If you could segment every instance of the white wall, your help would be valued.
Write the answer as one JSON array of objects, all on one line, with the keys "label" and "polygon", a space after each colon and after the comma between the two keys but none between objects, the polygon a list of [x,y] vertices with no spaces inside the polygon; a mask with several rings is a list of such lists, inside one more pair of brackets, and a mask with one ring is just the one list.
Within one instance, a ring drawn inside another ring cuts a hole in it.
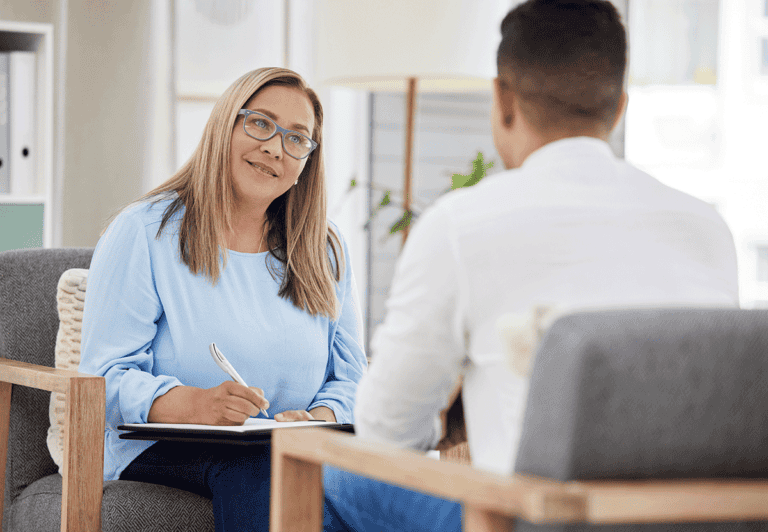
[{"label": "white wall", "polygon": [[162,0],[144,0],[129,2],[117,0],[102,0],[98,2],[69,2],[66,12],[66,40],[63,121],[64,160],[62,182],[62,246],[94,246],[110,217],[142,194],[155,175],[168,175],[171,169],[170,105],[169,32],[170,13],[168,3]]}]

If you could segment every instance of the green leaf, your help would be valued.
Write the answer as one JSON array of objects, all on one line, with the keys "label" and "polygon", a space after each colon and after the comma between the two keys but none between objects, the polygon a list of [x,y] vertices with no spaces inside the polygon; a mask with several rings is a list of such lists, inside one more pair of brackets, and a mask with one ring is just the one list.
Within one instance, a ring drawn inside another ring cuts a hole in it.
[{"label": "green leaf", "polygon": [[350,182],[350,189],[355,188],[357,185],[356,179],[352,178]]},{"label": "green leaf", "polygon": [[390,192],[391,191],[387,190],[384,195],[378,206],[380,208],[388,205],[391,203],[390,196]]},{"label": "green leaf", "polygon": [[493,167],[493,161],[486,164],[482,152],[478,152],[477,156],[472,163],[472,169],[471,173],[467,175],[459,174],[453,174],[452,177],[451,190],[454,190],[475,185],[485,177],[487,169]]},{"label": "green leaf", "polygon": [[391,226],[389,232],[391,235],[396,233],[410,226],[412,221],[413,215],[412,211],[405,211],[401,217]]}]

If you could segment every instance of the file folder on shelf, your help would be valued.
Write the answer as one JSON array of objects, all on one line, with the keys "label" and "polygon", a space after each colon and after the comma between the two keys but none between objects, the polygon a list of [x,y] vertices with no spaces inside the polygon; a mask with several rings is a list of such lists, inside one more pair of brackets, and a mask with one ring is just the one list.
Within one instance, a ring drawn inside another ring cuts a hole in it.
[{"label": "file folder on shelf", "polygon": [[34,52],[18,51],[9,52],[9,106],[10,140],[9,144],[10,152],[10,192],[15,195],[30,195],[36,193],[35,174],[35,161],[37,157],[35,142],[36,56]]},{"label": "file folder on shelf", "polygon": [[11,191],[9,167],[9,69],[9,55],[6,51],[0,54],[0,194],[9,194]]}]

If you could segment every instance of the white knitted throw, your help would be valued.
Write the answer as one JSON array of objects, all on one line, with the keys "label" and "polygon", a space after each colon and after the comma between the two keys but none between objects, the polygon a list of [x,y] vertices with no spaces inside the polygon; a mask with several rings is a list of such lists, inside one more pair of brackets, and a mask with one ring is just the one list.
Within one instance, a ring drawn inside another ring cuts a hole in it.
[{"label": "white knitted throw", "polygon": [[543,305],[532,308],[527,312],[504,314],[497,321],[496,326],[500,334],[509,367],[513,373],[521,377],[529,378],[532,369],[536,351],[545,333],[558,317],[564,314],[564,309],[554,305],[548,306]]},{"label": "white knitted throw", "polygon": [[[84,269],[71,269],[64,272],[60,278],[57,289],[57,303],[59,322],[55,350],[55,368],[77,371],[80,361],[81,330],[88,271]],[[57,392],[51,392],[49,411],[50,426],[47,437],[47,444],[52,458],[59,468],[59,472],[63,473],[63,452],[66,411],[65,394]]]}]

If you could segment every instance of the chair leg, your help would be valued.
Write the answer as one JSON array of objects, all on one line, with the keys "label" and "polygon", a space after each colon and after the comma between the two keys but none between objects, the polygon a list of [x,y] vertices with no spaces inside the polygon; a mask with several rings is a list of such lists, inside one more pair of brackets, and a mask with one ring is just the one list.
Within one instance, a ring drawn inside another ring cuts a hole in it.
[{"label": "chair leg", "polygon": [[466,505],[463,506],[463,519],[462,528],[464,532],[486,532],[513,531],[515,528],[515,519],[511,517],[498,514],[482,509]]},{"label": "chair leg", "polygon": [[318,532],[322,530],[322,521],[324,497],[322,482],[322,470],[321,465],[298,460],[281,454],[276,455],[273,447],[273,455],[270,524],[270,532]]},{"label": "chair leg", "polygon": [[4,496],[7,454],[9,429],[10,412],[12,385],[3,381],[0,385],[0,532],[2,532],[2,517],[4,514]]},{"label": "chair leg", "polygon": [[85,378],[76,378],[70,380],[70,388],[67,394],[67,416],[64,449],[61,532],[101,532],[101,508],[103,489],[104,433],[105,407],[105,385],[103,379]]}]

